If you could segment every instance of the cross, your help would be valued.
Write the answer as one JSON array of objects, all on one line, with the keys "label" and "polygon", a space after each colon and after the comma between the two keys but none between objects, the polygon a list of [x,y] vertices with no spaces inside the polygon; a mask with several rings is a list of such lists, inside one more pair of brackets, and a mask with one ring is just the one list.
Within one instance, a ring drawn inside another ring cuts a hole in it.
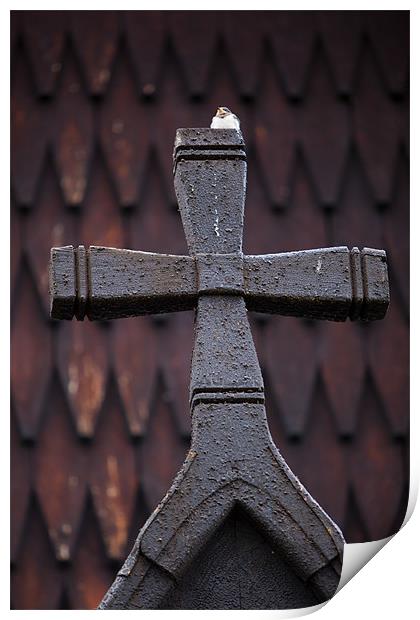
[{"label": "cross", "polygon": [[[101,320],[196,309],[195,340],[191,364],[190,407],[192,418],[192,445],[184,464],[167,495],[140,532],[137,542],[102,604],[103,608],[155,607],[174,604],[173,590],[192,558],[234,505],[241,505],[258,522],[319,602],[332,596],[339,578],[343,543],[341,532],[299,483],[274,446],[266,422],[263,381],[247,317],[247,310],[337,321],[382,319],[389,303],[386,255],[383,250],[337,247],[262,255],[243,255],[242,248],[243,221],[246,186],[246,156],[241,132],[231,129],[177,129],[174,153],[174,183],[190,255],[180,256],[93,246],[88,248],[68,246],[51,250],[50,288],[52,318]],[[277,605],[283,596],[278,592]]]}]

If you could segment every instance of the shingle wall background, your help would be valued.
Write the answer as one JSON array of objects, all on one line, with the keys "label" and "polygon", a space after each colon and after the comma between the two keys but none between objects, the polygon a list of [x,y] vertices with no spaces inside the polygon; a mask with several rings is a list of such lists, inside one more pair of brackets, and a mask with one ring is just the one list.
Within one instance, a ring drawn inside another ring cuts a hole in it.
[{"label": "shingle wall background", "polygon": [[252,327],[267,389],[267,412],[273,437],[292,469],[343,530],[349,543],[377,539],[396,531],[404,518],[408,480],[408,219],[409,215],[408,130],[408,12],[38,12],[13,12],[11,21],[12,95],[12,418],[11,422],[12,606],[16,608],[91,608],[97,605],[133,542],[139,528],[166,491],[187,450],[189,432],[188,387],[193,331],[192,313],[116,321],[111,324],[52,322],[48,316],[48,263],[50,246],[83,243],[176,253],[187,250],[172,188],[172,151],[175,129],[184,126],[208,126],[217,106],[226,104],[240,116],[248,154],[248,182],[244,250],[252,254],[336,245],[386,248],[389,259],[391,302],[388,318],[376,324],[332,324],[279,317],[252,316]]}]

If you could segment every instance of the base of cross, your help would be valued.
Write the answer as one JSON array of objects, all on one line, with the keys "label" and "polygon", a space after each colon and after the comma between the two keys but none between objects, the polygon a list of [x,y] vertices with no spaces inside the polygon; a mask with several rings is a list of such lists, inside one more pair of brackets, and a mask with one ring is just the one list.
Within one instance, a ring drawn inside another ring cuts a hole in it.
[{"label": "base of cross", "polygon": [[243,218],[246,180],[246,158],[242,134],[237,130],[201,129],[179,129],[175,140],[174,163],[175,188],[189,251],[189,256],[165,255],[104,247],[53,248],[51,255],[51,314],[53,318],[102,320],[160,312],[196,309],[195,338],[191,369],[190,402],[192,421],[192,440],[190,450],[169,491],[143,527],[128,558],[101,604],[100,609],[280,609],[306,607],[331,599],[339,583],[344,540],[338,527],[301,485],[279,453],[269,434],[264,403],[264,386],[248,320],[248,310],[328,320],[371,320],[384,318],[389,300],[386,254],[381,250],[340,247],[247,257],[242,251]]},{"label": "base of cross", "polygon": [[236,401],[195,404],[192,421],[192,444],[184,464],[167,494],[141,530],[133,549],[113,584],[100,605],[101,609],[279,609],[306,607],[326,601],[334,595],[340,579],[344,539],[339,529],[301,485],[279,453],[270,436],[263,404]]}]

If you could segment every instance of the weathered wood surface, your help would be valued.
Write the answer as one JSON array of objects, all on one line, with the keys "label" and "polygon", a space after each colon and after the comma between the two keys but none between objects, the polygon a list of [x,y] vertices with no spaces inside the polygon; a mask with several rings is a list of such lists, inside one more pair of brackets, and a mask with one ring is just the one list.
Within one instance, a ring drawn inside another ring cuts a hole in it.
[{"label": "weathered wood surface", "polygon": [[243,510],[234,509],[215,532],[180,580],[179,584],[174,585],[160,605],[160,609],[274,609],[312,606],[317,604],[318,599],[297,575],[290,571],[289,567],[277,549],[273,547],[253,521]]},{"label": "weathered wood surface", "polygon": [[60,319],[82,318],[86,315],[90,320],[102,320],[193,309],[197,304],[199,294],[242,295],[249,310],[309,318],[343,321],[348,318],[370,320],[384,318],[389,302],[386,256],[384,251],[365,248],[361,252],[356,248],[339,247],[255,256],[241,256],[237,254],[198,254],[194,257],[171,255],[93,246],[88,248],[68,246],[51,250],[51,317]]},{"label": "weathered wood surface", "polygon": [[[96,247],[52,250],[51,284],[53,317],[69,318],[69,304],[77,318],[115,318],[158,311],[175,311],[197,306],[190,390],[193,434],[189,454],[168,492],[140,532],[134,547],[100,608],[130,608],[189,607],[192,592],[178,584],[191,580],[191,563],[207,549],[205,564],[214,551],[207,544],[224,521],[228,526],[237,519],[237,506],[251,518],[252,527],[239,520],[245,535],[234,542],[236,558],[243,558],[250,540],[246,528],[256,529],[250,537],[258,542],[258,551],[248,562],[257,570],[274,554],[278,560],[271,569],[280,576],[260,580],[262,590],[257,598],[241,598],[241,589],[227,587],[220,600],[230,599],[231,608],[291,608],[332,597],[340,577],[344,538],[339,529],[300,484],[275,447],[266,422],[263,381],[247,317],[247,307],[264,311],[336,320],[383,318],[389,301],[385,252],[367,249],[330,248],[264,256],[243,257],[242,236],[246,178],[246,162],[242,135],[234,130],[182,129],[177,132],[174,156],[175,187],[190,256],[168,256]],[[74,261],[67,272],[74,285],[71,294],[69,280],[59,283],[74,252]],[[209,607],[213,599],[196,596],[196,608]],[[226,583],[239,571],[241,566],[228,575]],[[253,583],[248,579],[243,582],[244,588]]]}]

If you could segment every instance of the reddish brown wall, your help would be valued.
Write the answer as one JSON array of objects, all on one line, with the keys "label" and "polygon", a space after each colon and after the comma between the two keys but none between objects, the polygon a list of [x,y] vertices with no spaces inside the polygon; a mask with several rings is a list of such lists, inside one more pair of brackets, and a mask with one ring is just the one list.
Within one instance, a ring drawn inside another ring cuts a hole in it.
[{"label": "reddish brown wall", "polygon": [[228,105],[240,116],[248,153],[249,172],[244,246],[248,254],[344,244],[385,248],[389,254],[391,302],[388,318],[373,325],[312,323],[292,318],[252,317],[253,331],[267,386],[268,414],[273,437],[292,469],[342,528],[349,542],[377,539],[396,531],[404,515],[407,484],[408,374],[408,13],[200,12],[168,13],[16,12],[12,14],[12,520],[12,605],[16,608],[96,607],[144,520],[167,489],[188,447],[189,420],[187,395],[193,319],[190,313],[167,317],[124,320],[108,325],[51,322],[48,318],[48,263],[50,246],[85,243],[176,253],[187,250],[172,188],[172,149],[176,127],[208,125],[217,105]]}]

